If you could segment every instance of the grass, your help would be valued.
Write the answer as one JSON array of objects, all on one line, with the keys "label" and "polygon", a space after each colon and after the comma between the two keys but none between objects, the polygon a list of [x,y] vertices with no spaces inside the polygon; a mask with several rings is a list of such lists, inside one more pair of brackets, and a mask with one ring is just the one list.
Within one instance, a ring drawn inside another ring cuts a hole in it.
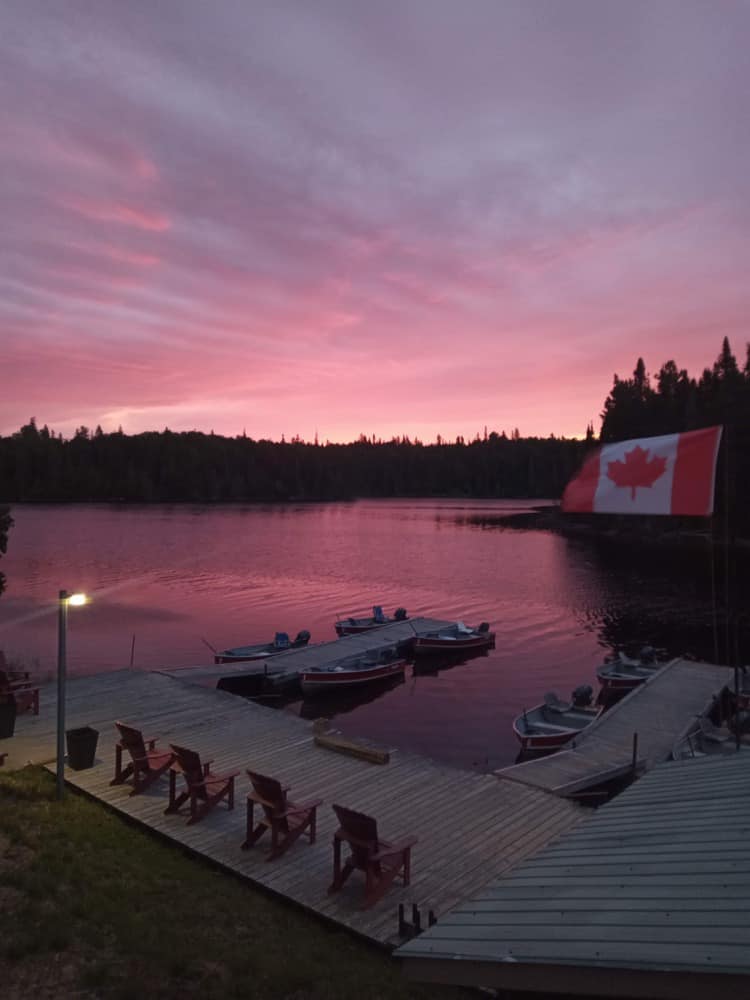
[{"label": "grass", "polygon": [[146,998],[175,997],[340,1000],[446,1000],[466,995],[455,990],[413,985],[403,978],[395,960],[342,931],[335,930],[220,871],[210,868],[72,791],[61,804],[56,801],[54,778],[40,767],[0,775],[0,979],[4,1000],[66,997]]}]

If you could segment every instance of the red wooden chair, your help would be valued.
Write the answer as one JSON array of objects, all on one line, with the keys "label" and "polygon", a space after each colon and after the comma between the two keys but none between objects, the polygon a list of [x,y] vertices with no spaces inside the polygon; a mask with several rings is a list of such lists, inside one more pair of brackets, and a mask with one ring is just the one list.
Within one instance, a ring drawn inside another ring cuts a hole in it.
[{"label": "red wooden chair", "polygon": [[28,671],[11,670],[8,666],[4,652],[0,650],[0,696],[11,696],[15,699],[17,714],[31,709],[35,715],[39,715],[39,686],[32,681]]},{"label": "red wooden chair", "polygon": [[[411,848],[417,841],[417,837],[408,837],[397,843],[390,843],[379,838],[376,820],[369,816],[338,805],[332,805],[341,826],[334,835],[334,875],[332,883],[328,890],[329,894],[339,891],[352,872],[357,869],[365,873],[365,899],[362,908],[366,909],[382,898],[398,875],[402,874],[404,886],[410,883]],[[342,869],[341,862],[341,846],[344,841],[349,845],[351,852]]]},{"label": "red wooden chair", "polygon": [[[129,794],[132,796],[144,791],[156,781],[168,770],[175,760],[174,752],[154,749],[159,737],[144,739],[141,731],[121,722],[114,723],[121,737],[115,747],[115,775],[109,785],[123,784],[132,777],[133,788]],[[131,760],[123,769],[122,764],[123,750],[130,754]]]},{"label": "red wooden chair", "polygon": [[227,798],[228,809],[234,809],[234,779],[239,772],[223,775],[214,774],[210,770],[211,761],[202,762],[198,753],[178,745],[170,744],[176,758],[176,762],[186,782],[185,790],[179,795],[175,795],[173,779],[170,784],[170,803],[164,813],[178,812],[185,801],[189,800],[190,808],[189,825],[197,822],[206,816],[222,799]]},{"label": "red wooden chair", "polygon": [[[247,796],[247,817],[246,838],[242,845],[242,850],[247,850],[259,840],[266,830],[271,830],[271,850],[266,860],[271,861],[283,855],[286,850],[307,830],[310,843],[314,843],[316,834],[316,808],[322,803],[320,799],[303,803],[295,803],[287,798],[288,786],[282,786],[278,780],[247,770],[253,789]],[[266,818],[254,824],[254,808],[256,804],[260,805]]]}]

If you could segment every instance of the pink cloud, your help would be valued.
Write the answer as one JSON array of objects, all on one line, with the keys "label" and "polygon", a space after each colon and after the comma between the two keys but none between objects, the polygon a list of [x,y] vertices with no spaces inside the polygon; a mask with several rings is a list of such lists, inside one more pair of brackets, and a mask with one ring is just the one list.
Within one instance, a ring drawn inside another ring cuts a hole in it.
[{"label": "pink cloud", "polygon": [[113,222],[151,231],[161,232],[170,228],[170,219],[162,213],[133,207],[122,203],[88,202],[80,200],[73,200],[61,203],[66,207],[88,218],[98,222]]},{"label": "pink cloud", "polygon": [[10,433],[34,413],[40,421],[65,427],[119,419],[127,430],[144,429],[149,420],[278,438],[281,433],[344,439],[361,433],[471,436],[486,425],[530,433],[581,433],[598,415],[615,371],[627,375],[640,354],[653,370],[670,357],[695,373],[713,360],[725,332],[740,356],[747,336],[750,182],[743,96],[750,85],[743,39],[750,28],[747,6],[727,0],[720,19],[698,5],[681,5],[673,18],[647,7],[574,1],[569,6],[477,3],[466,9],[438,0],[416,0],[408,9],[326,3],[315,9],[272,2],[210,10],[195,0],[138,9],[109,0],[93,5],[71,0],[65,13],[11,1],[0,36],[2,157],[0,338],[6,343],[0,433]]}]

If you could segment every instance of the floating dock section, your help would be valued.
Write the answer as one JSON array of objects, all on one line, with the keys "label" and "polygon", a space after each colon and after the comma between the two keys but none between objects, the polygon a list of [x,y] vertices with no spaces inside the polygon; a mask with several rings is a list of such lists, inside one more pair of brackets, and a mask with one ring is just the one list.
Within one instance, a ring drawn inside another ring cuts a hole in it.
[{"label": "floating dock section", "polygon": [[162,671],[185,682],[212,687],[263,677],[272,687],[294,683],[302,671],[329,666],[348,657],[367,654],[375,654],[388,649],[406,649],[417,636],[422,636],[450,626],[455,622],[421,617],[388,624],[366,632],[284,651],[262,660],[191,666]]},{"label": "floating dock section", "polygon": [[704,1000],[708,997],[750,997],[750,927],[746,918],[750,887],[750,752],[663,763],[573,830],[439,920],[436,925],[398,950],[406,973],[413,979],[504,990],[670,1000]]},{"label": "floating dock section", "polygon": [[636,765],[640,771],[669,758],[673,745],[705,710],[722,687],[733,684],[733,670],[728,667],[676,658],[601,715],[565,749],[551,755],[527,761],[495,771],[499,777],[566,796],[621,777]]}]

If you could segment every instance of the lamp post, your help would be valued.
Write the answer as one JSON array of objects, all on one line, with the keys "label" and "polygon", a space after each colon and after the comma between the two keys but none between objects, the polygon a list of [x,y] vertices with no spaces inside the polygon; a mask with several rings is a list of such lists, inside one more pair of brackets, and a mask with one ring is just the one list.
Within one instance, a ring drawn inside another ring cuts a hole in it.
[{"label": "lamp post", "polygon": [[66,590],[60,590],[58,602],[58,652],[57,675],[57,750],[56,773],[56,794],[58,800],[62,800],[64,793],[64,774],[65,752],[64,748],[65,734],[65,702],[66,668],[67,613],[69,605],[80,606],[87,602],[86,594],[78,593],[69,595]]}]

